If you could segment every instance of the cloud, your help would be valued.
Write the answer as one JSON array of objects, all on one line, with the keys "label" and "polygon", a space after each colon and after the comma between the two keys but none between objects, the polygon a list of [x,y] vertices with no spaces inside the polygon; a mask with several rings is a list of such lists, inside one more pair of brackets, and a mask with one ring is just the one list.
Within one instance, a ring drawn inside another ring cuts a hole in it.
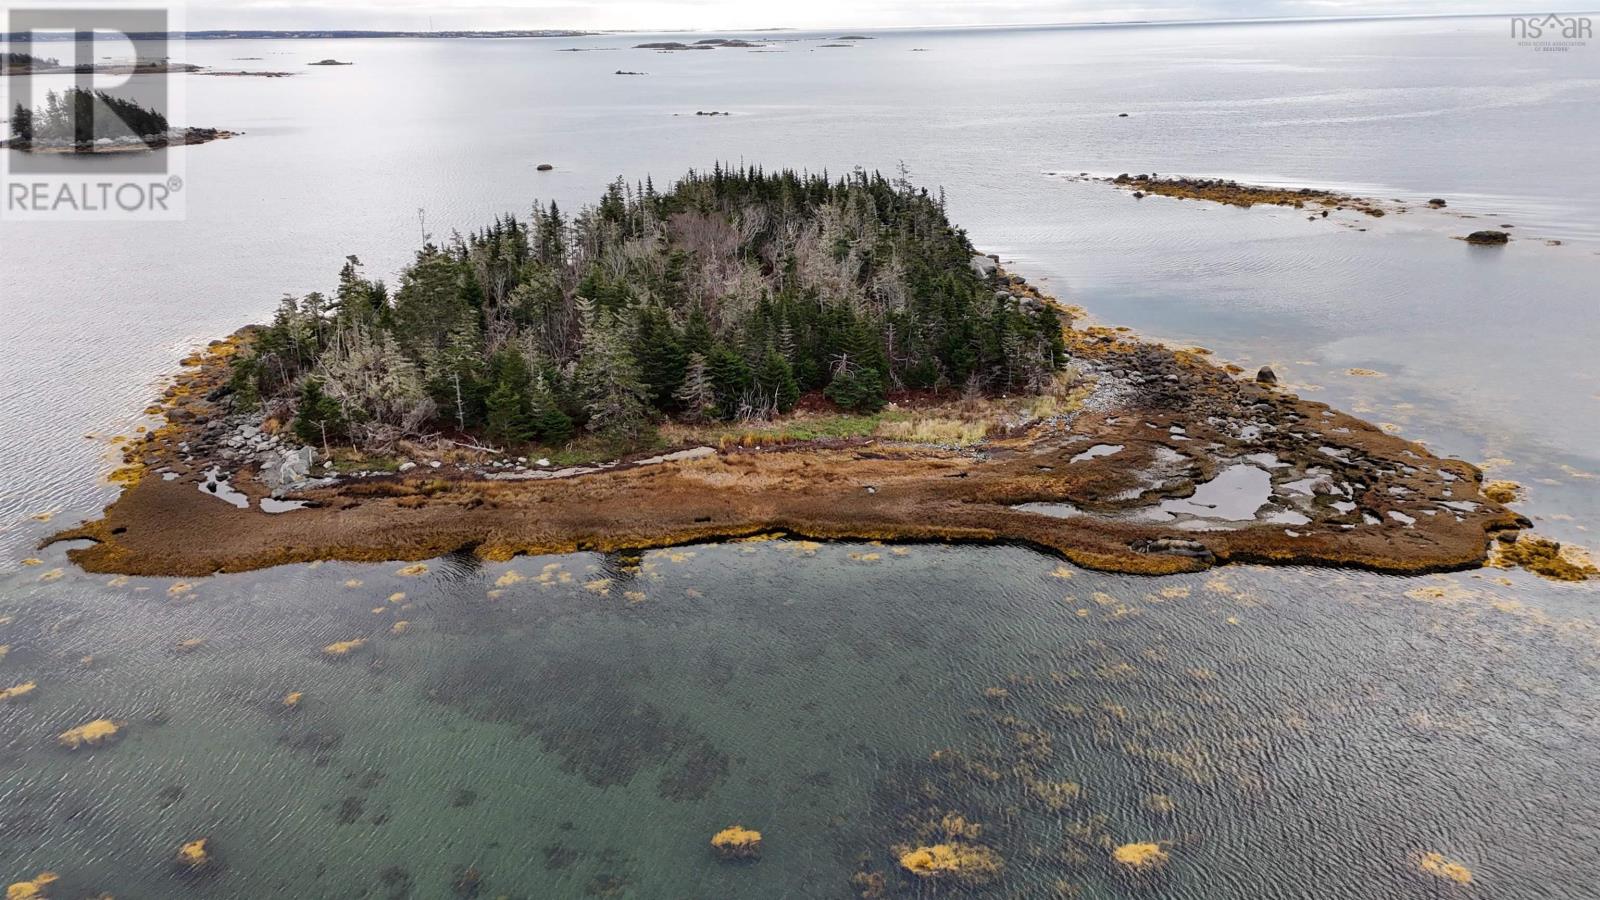
[{"label": "cloud", "polygon": [[187,9],[190,29],[235,28],[273,29],[324,28],[393,30],[531,28],[615,30],[801,28],[940,26],[1364,15],[1542,12],[1545,0],[1148,0],[1142,4],[1107,0],[1003,0],[979,3],[972,0],[785,0],[597,0],[585,3],[568,0],[525,0],[490,4],[477,0],[371,0],[332,7],[316,0],[248,0],[242,3],[192,5]]}]

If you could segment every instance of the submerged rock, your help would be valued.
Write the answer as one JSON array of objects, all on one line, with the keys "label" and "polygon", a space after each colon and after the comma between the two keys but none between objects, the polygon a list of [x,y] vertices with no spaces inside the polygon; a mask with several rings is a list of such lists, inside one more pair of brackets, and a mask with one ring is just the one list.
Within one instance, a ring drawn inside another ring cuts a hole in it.
[{"label": "submerged rock", "polygon": [[175,861],[178,866],[188,872],[196,872],[207,868],[213,864],[214,860],[208,850],[209,839],[202,837],[183,844],[178,851]]},{"label": "submerged rock", "polygon": [[740,825],[734,825],[720,831],[711,838],[711,846],[718,857],[725,860],[750,859],[759,859],[762,848],[762,836],[760,832],[752,829],[747,829]]},{"label": "submerged rock", "polygon": [[1168,862],[1170,856],[1156,842],[1137,842],[1120,845],[1112,851],[1112,861],[1127,871],[1136,872],[1149,872],[1160,868]]},{"label": "submerged rock", "polygon": [[57,739],[58,743],[66,748],[76,750],[86,746],[97,746],[112,740],[121,734],[122,726],[110,719],[100,718],[60,733]]},{"label": "submerged rock", "polygon": [[47,887],[58,880],[58,876],[53,872],[46,871],[38,873],[32,880],[13,883],[8,886],[6,896],[7,900],[33,900],[33,898],[45,898]]},{"label": "submerged rock", "polygon": [[906,849],[899,853],[898,861],[903,869],[921,878],[932,880],[946,880],[971,885],[984,884],[997,878],[1004,866],[1003,858],[989,847],[979,844],[951,842]]}]

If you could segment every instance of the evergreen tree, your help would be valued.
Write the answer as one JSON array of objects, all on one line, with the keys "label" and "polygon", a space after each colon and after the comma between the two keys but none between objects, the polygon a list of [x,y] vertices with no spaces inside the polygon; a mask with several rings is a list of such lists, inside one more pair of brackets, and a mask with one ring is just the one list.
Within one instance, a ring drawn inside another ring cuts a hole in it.
[{"label": "evergreen tree", "polygon": [[491,377],[493,386],[485,399],[485,430],[490,438],[511,445],[529,444],[538,437],[538,424],[535,418],[531,396],[532,378],[527,365],[520,353],[510,348],[503,348],[495,354],[491,361]]},{"label": "evergreen tree", "polygon": [[25,145],[31,144],[34,134],[33,111],[19,103],[12,113],[10,120],[10,129],[15,140]]},{"label": "evergreen tree", "polygon": [[764,356],[758,377],[763,397],[771,401],[778,413],[787,413],[793,410],[801,395],[801,391],[788,362],[774,349],[769,349]]},{"label": "evergreen tree", "polygon": [[622,342],[610,313],[596,313],[592,304],[585,300],[579,305],[583,334],[579,352],[576,380],[591,429],[623,437],[632,437],[638,433],[646,418],[647,392],[633,355]]},{"label": "evergreen tree", "polygon": [[314,378],[304,380],[298,399],[297,413],[292,423],[292,427],[296,436],[302,443],[317,446],[325,446],[345,436],[345,421],[338,403],[324,393],[321,381]]},{"label": "evergreen tree", "polygon": [[685,420],[694,423],[706,422],[718,413],[718,403],[705,356],[700,353],[690,353],[686,373],[674,397]]}]

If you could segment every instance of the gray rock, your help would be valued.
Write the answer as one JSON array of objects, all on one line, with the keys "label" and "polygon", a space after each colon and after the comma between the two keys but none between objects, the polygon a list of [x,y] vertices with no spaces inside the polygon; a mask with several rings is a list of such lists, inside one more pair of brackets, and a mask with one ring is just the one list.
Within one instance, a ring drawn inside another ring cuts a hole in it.
[{"label": "gray rock", "polygon": [[998,269],[998,264],[993,260],[986,256],[973,256],[970,263],[974,271],[980,276],[984,278],[992,278],[996,273]]},{"label": "gray rock", "polygon": [[1268,366],[1262,366],[1255,377],[1256,382],[1262,384],[1278,384],[1278,379],[1274,371]]},{"label": "gray rock", "polygon": [[400,464],[397,470],[402,473],[410,471],[416,468],[416,463],[409,461],[407,461]]}]

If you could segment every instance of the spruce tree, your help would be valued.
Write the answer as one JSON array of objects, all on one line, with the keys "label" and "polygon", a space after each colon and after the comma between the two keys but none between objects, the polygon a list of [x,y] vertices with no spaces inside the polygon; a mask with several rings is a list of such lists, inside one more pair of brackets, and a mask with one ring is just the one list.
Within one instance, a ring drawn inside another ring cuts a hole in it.
[{"label": "spruce tree", "polygon": [[683,418],[691,423],[701,423],[709,420],[717,415],[718,403],[705,356],[699,353],[690,353],[685,376],[675,396]]}]

